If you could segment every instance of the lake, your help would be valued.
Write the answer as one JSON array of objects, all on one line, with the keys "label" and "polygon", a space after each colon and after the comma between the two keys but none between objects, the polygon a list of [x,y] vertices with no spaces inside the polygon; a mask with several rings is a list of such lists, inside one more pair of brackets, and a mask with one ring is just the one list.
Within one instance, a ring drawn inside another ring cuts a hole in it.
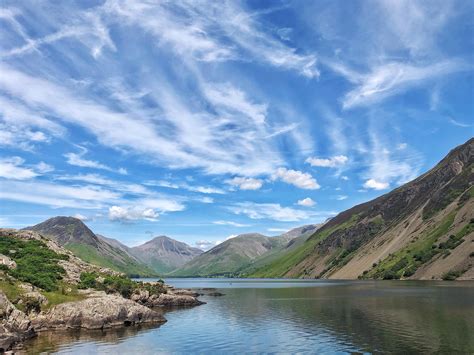
[{"label": "lake", "polygon": [[46,333],[27,344],[26,350],[31,353],[48,352],[87,354],[95,353],[112,354],[197,353],[250,353],[254,352],[365,353],[474,353],[474,282],[410,281],[337,281],[209,279],[166,279],[166,283],[183,288],[215,288],[226,295],[221,297],[204,296],[199,299],[208,303],[194,308],[166,311],[167,323],[159,327],[131,327],[102,331],[83,331]]}]

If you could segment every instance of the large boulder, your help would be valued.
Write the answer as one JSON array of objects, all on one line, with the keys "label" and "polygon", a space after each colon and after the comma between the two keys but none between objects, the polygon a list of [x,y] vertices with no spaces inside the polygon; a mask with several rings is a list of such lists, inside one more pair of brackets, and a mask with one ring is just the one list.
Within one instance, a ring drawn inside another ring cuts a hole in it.
[{"label": "large boulder", "polygon": [[35,336],[35,331],[33,330],[31,322],[26,314],[17,309],[7,298],[5,294],[0,291],[0,352],[11,350],[15,345],[27,339]]},{"label": "large boulder", "polygon": [[205,302],[199,301],[196,297],[189,295],[180,295],[169,293],[165,294],[160,294],[159,296],[150,298],[149,306],[154,307],[160,306],[163,307],[184,307],[195,306],[205,304]]},{"label": "large boulder", "polygon": [[167,321],[161,314],[135,302],[117,295],[109,295],[101,293],[95,297],[90,298],[80,301],[60,304],[47,311],[40,314],[32,320],[34,328],[38,331],[50,329],[72,329],[76,328],[99,329],[108,328],[116,326],[124,326],[146,323],[163,323]]}]

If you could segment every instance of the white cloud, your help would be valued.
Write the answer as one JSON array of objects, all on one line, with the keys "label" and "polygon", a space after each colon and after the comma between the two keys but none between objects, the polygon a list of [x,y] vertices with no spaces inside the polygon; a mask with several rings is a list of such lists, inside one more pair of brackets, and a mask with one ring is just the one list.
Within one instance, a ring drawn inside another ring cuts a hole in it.
[{"label": "white cloud", "polygon": [[248,12],[239,2],[217,2],[211,1],[198,3],[190,2],[180,2],[171,7],[160,3],[143,5],[139,5],[126,2],[115,1],[108,3],[104,9],[111,20],[123,22],[139,26],[158,39],[157,44],[171,48],[181,56],[198,61],[211,62],[218,62],[230,60],[253,60],[287,70],[291,70],[309,78],[318,77],[320,73],[316,67],[316,57],[312,55],[300,55],[294,49],[264,32],[257,20],[259,13]]},{"label": "white cloud", "polygon": [[109,206],[109,212],[108,216],[111,221],[119,221],[123,222],[141,220],[141,219],[149,221],[157,221],[159,217],[159,214],[151,208],[140,208],[136,207],[132,208],[117,206]]},{"label": "white cloud", "polygon": [[316,180],[308,173],[302,173],[304,172],[283,168],[278,168],[272,176],[272,180],[280,180],[286,183],[291,184],[299,188],[304,189],[308,189],[312,190],[321,188]]},{"label": "white cloud", "polygon": [[336,200],[340,201],[345,200],[349,197],[346,195],[338,195],[337,197],[336,195]]},{"label": "white cloud", "polygon": [[72,217],[76,218],[84,222],[89,220],[90,218],[84,215],[77,213],[78,214],[74,214]]},{"label": "white cloud", "polygon": [[450,123],[456,126],[464,128],[472,127],[474,125],[464,123],[456,120],[454,118],[450,117],[449,120]]},{"label": "white cloud", "polygon": [[120,201],[121,195],[116,192],[101,188],[89,186],[84,186],[76,187],[33,181],[16,182],[12,181],[4,181],[0,190],[0,199],[10,200],[34,204],[48,205],[54,207],[66,207],[88,209],[97,209],[115,201]]},{"label": "white cloud", "polygon": [[82,157],[88,152],[85,148],[82,148],[82,153],[72,153],[72,152],[64,154],[67,159],[67,163],[74,166],[90,168],[118,172],[121,174],[125,174],[128,172],[123,168],[119,168],[121,169],[116,170],[108,166],[97,161],[86,159]]},{"label": "white cloud", "polygon": [[363,185],[364,188],[370,189],[381,190],[386,189],[389,187],[389,183],[385,182],[378,181],[374,179],[368,179]]},{"label": "white cloud", "polygon": [[317,203],[310,198],[308,197],[297,201],[297,205],[308,207],[314,206]]},{"label": "white cloud", "polygon": [[219,221],[214,221],[213,224],[220,225],[226,225],[236,227],[248,227],[251,225],[239,223],[231,221],[217,220]]},{"label": "white cloud", "polygon": [[343,100],[343,108],[348,109],[354,107],[372,104],[404,91],[412,87],[426,84],[426,82],[435,78],[468,69],[466,64],[460,61],[452,60],[446,60],[439,63],[419,65],[395,62],[387,63],[374,68],[370,73],[361,76],[360,80],[356,78],[350,78],[349,81],[358,81],[358,86],[346,94]]},{"label": "white cloud", "polygon": [[226,180],[225,182],[230,185],[237,187],[241,190],[257,190],[261,188],[263,184],[263,181],[259,179],[254,178],[238,177],[234,177],[234,178]]},{"label": "white cloud", "polygon": [[272,232],[279,232],[284,233],[288,231],[288,229],[282,228],[268,228],[267,231]]},{"label": "white cloud", "polygon": [[328,167],[332,168],[342,166],[346,164],[348,160],[348,157],[343,155],[339,155],[329,158],[322,158],[310,157],[306,159],[306,162],[310,164],[311,166],[316,167]]},{"label": "white cloud", "polygon": [[271,203],[266,203],[242,202],[229,207],[229,210],[238,215],[242,214],[247,216],[252,219],[268,219],[288,222],[306,220],[319,214],[319,213],[287,207],[283,207],[279,204]]},{"label": "white cloud", "polygon": [[35,169],[40,173],[43,174],[48,173],[54,171],[54,167],[50,165],[45,163],[46,162],[41,161],[41,162],[35,165]]},{"label": "white cloud", "polygon": [[196,247],[202,250],[206,251],[212,248],[217,245],[223,243],[219,240],[215,241],[203,240],[199,240],[194,243],[194,244]]},{"label": "white cloud", "polygon": [[349,177],[347,176],[341,176],[341,179],[345,181],[348,181],[349,179]]},{"label": "white cloud", "polygon": [[24,162],[24,159],[17,157],[11,157],[9,158],[5,158],[0,160],[0,177],[16,180],[28,180],[34,178],[40,174],[36,172],[33,169],[21,167]]},{"label": "white cloud", "polygon": [[405,150],[408,146],[408,144],[406,143],[401,143],[397,145],[396,149],[399,150]]}]

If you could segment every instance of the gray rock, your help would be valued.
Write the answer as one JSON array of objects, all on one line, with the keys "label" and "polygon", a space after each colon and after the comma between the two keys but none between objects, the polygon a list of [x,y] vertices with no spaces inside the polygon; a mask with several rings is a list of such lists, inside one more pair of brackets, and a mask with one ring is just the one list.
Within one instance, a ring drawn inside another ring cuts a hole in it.
[{"label": "gray rock", "polygon": [[10,350],[17,344],[27,339],[35,336],[35,332],[27,315],[19,310],[9,301],[4,293],[0,291],[0,352]]},{"label": "gray rock", "polygon": [[116,326],[124,326],[146,323],[163,323],[167,321],[161,314],[135,302],[116,295],[108,295],[98,292],[99,296],[90,298],[77,302],[66,303],[60,304],[32,319],[32,324],[37,331],[52,329],[72,329],[76,328],[97,329],[109,328]]}]

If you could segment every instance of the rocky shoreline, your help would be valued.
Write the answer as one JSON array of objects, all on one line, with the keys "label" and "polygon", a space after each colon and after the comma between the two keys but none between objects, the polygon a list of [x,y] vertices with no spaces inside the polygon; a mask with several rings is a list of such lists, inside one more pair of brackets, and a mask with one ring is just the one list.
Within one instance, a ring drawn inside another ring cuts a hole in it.
[{"label": "rocky shoreline", "polygon": [[21,348],[23,342],[36,336],[45,331],[75,329],[85,329],[89,330],[145,324],[162,324],[167,321],[160,310],[170,307],[193,307],[204,303],[197,298],[197,294],[190,290],[175,289],[169,285],[164,285],[166,292],[159,295],[151,295],[147,290],[140,290],[132,295],[130,299],[125,298],[118,294],[108,294],[103,291],[89,290],[80,290],[86,299],[73,302],[67,302],[56,305],[45,311],[25,313],[16,308],[8,299],[2,291],[0,291],[0,352],[10,351]]},{"label": "rocky shoreline", "polygon": [[121,273],[85,262],[51,240],[33,231],[21,231],[10,229],[0,229],[0,287],[0,353],[15,350],[21,347],[23,342],[36,336],[42,332],[59,330],[78,329],[90,330],[132,326],[144,324],[161,324],[166,322],[162,309],[172,307],[190,307],[204,304],[198,298],[199,294],[189,290],[176,289],[160,281],[154,282],[135,282]]}]

